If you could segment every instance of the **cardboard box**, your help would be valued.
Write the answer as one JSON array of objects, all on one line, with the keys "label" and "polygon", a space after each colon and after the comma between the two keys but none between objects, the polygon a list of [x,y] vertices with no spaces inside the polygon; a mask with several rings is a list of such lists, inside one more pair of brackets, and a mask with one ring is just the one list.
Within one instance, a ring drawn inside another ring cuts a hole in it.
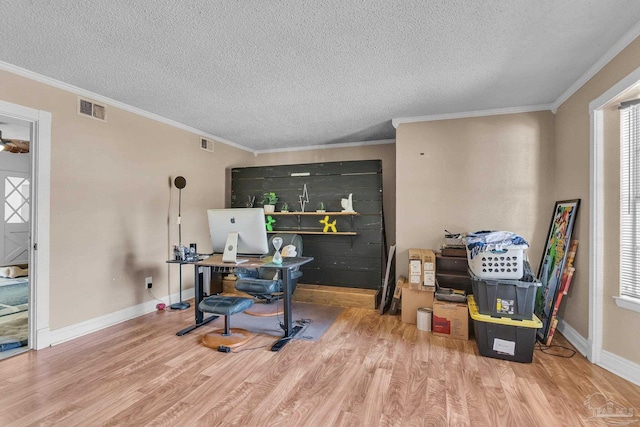
[{"label": "cardboard box", "polygon": [[409,265],[409,278],[408,289],[415,290],[421,290],[423,277],[422,268],[422,253],[421,249],[408,249]]},{"label": "cardboard box", "polygon": [[405,287],[402,289],[401,306],[401,319],[403,323],[417,324],[417,310],[424,307],[428,308],[432,308],[434,303],[434,291],[413,290]]},{"label": "cardboard box", "polygon": [[412,290],[435,291],[436,275],[436,260],[435,251],[428,249],[417,249],[413,248],[408,250],[409,264],[409,284],[408,288]]},{"label": "cardboard box", "polygon": [[423,280],[422,284],[423,288],[426,287],[435,287],[436,261],[436,256],[434,251],[429,249],[422,249],[421,252],[422,252],[423,274]]},{"label": "cardboard box", "polygon": [[433,312],[432,331],[434,335],[466,340],[469,340],[469,311],[466,303],[455,303],[435,300],[433,303]]},{"label": "cardboard box", "polygon": [[403,286],[406,285],[406,279],[404,276],[400,276],[397,281],[392,300],[388,313],[391,315],[396,315],[400,309],[401,295]]}]

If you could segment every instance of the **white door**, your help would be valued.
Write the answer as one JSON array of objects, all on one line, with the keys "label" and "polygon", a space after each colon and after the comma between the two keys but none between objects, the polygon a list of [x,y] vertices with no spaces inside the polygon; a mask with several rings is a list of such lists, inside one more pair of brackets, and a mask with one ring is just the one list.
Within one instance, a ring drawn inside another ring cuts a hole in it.
[{"label": "white door", "polygon": [[29,198],[30,192],[29,174],[12,171],[0,171],[0,181],[2,185],[4,197],[4,202],[0,211],[0,217],[3,217],[1,234],[3,241],[3,248],[0,254],[0,266],[14,265],[19,264],[27,264],[29,252],[29,235],[30,227],[29,220],[30,202]]}]

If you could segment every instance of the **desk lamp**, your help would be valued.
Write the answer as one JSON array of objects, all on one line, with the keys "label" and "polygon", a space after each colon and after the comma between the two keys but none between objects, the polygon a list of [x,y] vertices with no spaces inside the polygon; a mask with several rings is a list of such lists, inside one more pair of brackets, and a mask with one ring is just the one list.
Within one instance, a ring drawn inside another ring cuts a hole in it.
[{"label": "desk lamp", "polygon": [[[186,179],[181,176],[177,176],[174,181],[175,186],[179,189],[179,208],[178,217],[179,239],[179,247],[182,251],[181,232],[181,193],[182,189],[186,187]],[[190,304],[182,301],[182,262],[179,265],[179,279],[180,289],[179,294],[180,302],[170,305],[171,309],[179,310],[183,310],[189,308]]]}]

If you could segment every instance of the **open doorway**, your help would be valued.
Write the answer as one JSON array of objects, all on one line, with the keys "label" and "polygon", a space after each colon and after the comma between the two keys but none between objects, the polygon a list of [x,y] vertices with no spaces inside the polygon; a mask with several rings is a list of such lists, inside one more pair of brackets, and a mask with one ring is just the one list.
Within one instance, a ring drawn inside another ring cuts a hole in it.
[{"label": "open doorway", "polygon": [[0,205],[0,359],[25,351],[29,348],[29,278],[31,227],[31,186],[32,178],[30,146],[31,136],[31,126],[21,121],[0,115],[0,189],[3,201]]}]

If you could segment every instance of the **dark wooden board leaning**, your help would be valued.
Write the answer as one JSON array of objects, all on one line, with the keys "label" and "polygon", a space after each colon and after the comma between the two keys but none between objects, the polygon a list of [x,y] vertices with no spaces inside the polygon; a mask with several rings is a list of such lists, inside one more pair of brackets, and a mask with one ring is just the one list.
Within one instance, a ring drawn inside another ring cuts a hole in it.
[{"label": "dark wooden board leaning", "polygon": [[393,264],[396,246],[392,245],[390,248],[387,263],[381,298],[380,306],[379,310],[380,314],[384,314],[384,313],[391,301],[394,291],[389,283],[390,276]]}]

